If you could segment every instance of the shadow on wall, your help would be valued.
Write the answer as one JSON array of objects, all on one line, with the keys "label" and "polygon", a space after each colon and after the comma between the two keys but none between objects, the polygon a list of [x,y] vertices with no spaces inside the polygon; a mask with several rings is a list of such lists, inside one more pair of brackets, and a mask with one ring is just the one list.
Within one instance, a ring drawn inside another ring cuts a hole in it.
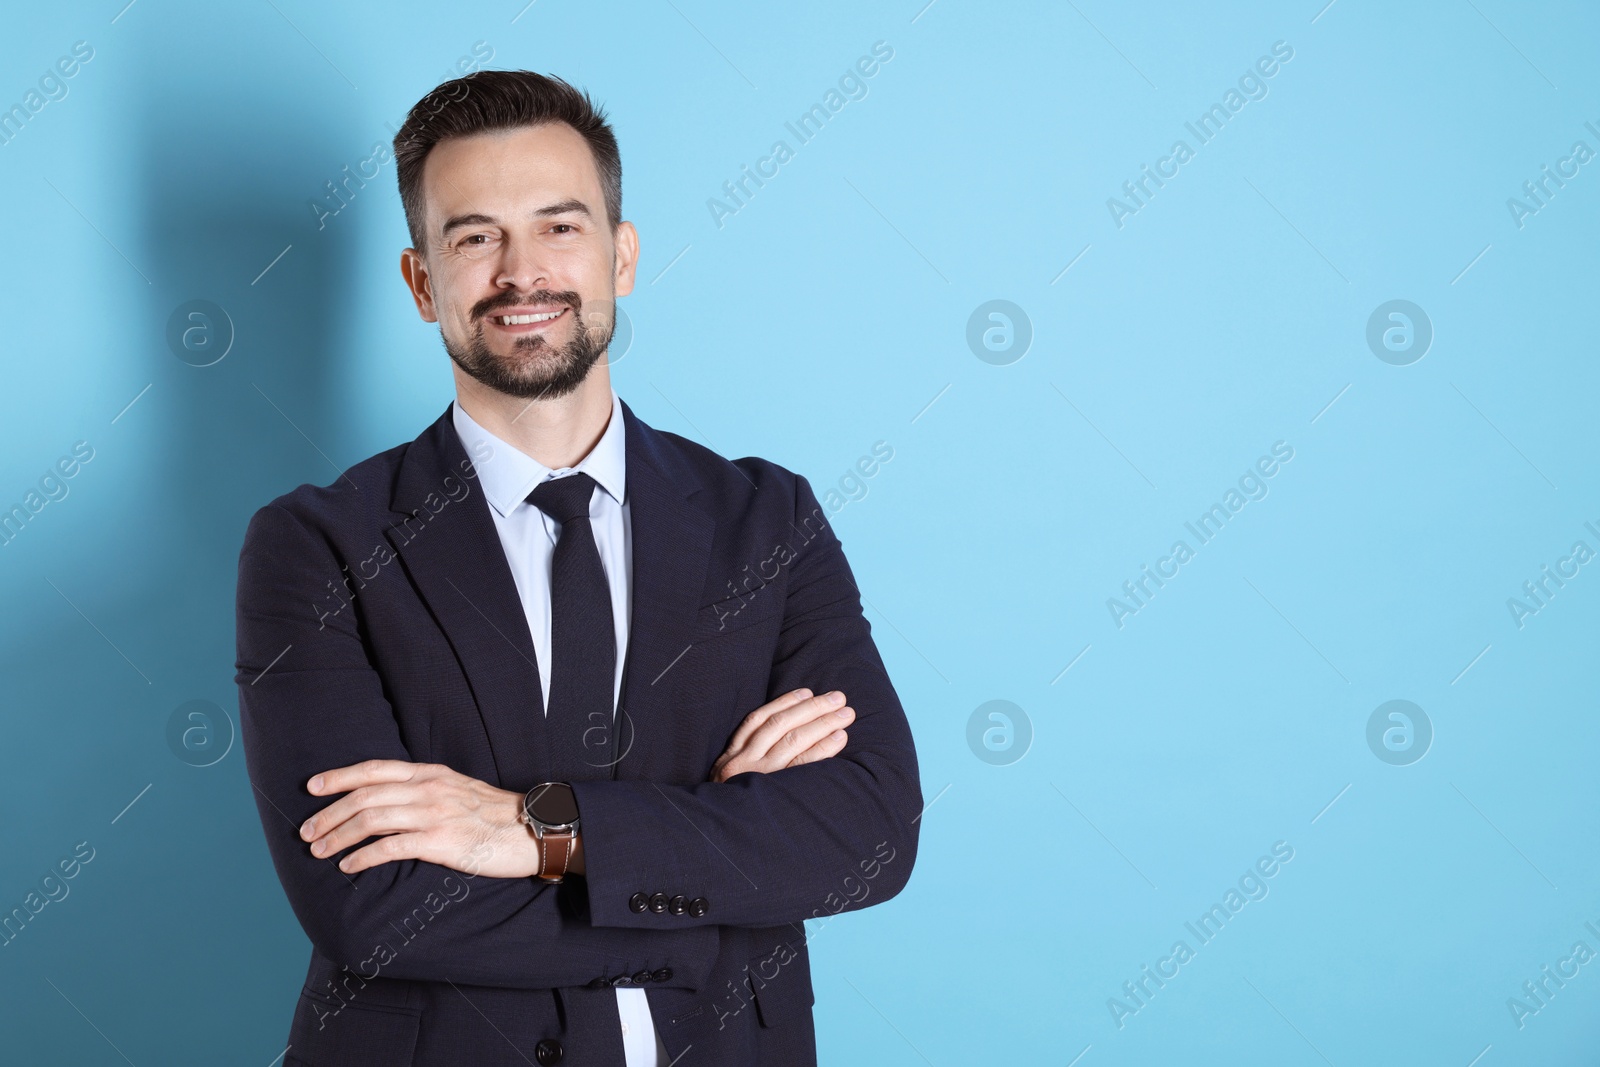
[{"label": "shadow on wall", "polygon": [[[351,154],[352,128],[311,85],[285,78],[273,54],[232,56],[206,70],[170,65],[152,48],[144,70],[123,71],[123,119],[97,143],[106,174],[83,177],[115,193],[101,198],[140,216],[104,219],[117,247],[94,247],[75,286],[104,305],[92,343],[56,354],[80,373],[150,384],[95,446],[100,488],[79,477],[72,500],[53,505],[8,550],[25,594],[5,643],[6,781],[0,793],[9,831],[3,884],[23,887],[78,841],[88,840],[96,858],[73,882],[71,896],[42,909],[8,945],[0,995],[22,1017],[55,1019],[66,1006],[43,974],[132,1049],[195,1050],[258,1046],[266,1063],[286,1029],[307,954],[266,855],[237,737],[233,619],[237,556],[249,516],[269,499],[307,480],[324,485],[339,476],[330,444],[340,437],[334,390],[343,316],[352,305],[338,243],[317,230],[308,202]],[[231,749],[211,767],[184,762],[169,746],[168,721],[180,704],[197,699],[215,702],[230,719]],[[280,1004],[282,1011],[163,1011],[231,956],[229,1004]],[[113,943],[142,959],[136,991],[127,990],[128,969],[95,966]],[[180,339],[175,350],[168,326],[179,308]],[[6,910],[22,902],[21,890],[0,902]]]}]

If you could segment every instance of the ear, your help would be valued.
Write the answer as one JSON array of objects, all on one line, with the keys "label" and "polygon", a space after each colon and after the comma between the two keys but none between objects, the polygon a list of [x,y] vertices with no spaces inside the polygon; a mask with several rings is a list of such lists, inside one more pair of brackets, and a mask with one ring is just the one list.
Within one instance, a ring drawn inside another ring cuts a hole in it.
[{"label": "ear", "polygon": [[408,247],[402,251],[400,266],[401,272],[410,290],[421,318],[426,322],[437,322],[438,318],[431,288],[431,278],[422,257],[414,248]]},{"label": "ear", "polygon": [[624,221],[619,224],[613,237],[615,265],[614,274],[615,293],[619,297],[629,295],[633,289],[639,250],[639,244],[637,231],[631,222]]}]

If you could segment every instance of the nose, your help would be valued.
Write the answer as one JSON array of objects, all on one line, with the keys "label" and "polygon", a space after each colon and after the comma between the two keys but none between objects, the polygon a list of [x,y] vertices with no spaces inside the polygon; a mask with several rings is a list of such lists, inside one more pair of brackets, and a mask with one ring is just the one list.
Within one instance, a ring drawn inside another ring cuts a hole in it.
[{"label": "nose", "polygon": [[503,243],[495,281],[497,286],[523,292],[552,288],[550,273],[539,254],[539,247],[508,239]]}]

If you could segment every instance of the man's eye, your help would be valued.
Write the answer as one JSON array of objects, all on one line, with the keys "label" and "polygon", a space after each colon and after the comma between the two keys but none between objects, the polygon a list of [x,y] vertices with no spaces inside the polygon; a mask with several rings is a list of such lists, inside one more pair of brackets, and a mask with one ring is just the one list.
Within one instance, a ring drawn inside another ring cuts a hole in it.
[{"label": "man's eye", "polygon": [[555,224],[552,228],[553,231],[572,231],[575,229],[569,224]]},{"label": "man's eye", "polygon": [[475,234],[469,236],[464,240],[463,244],[470,245],[480,241],[488,241],[487,235],[481,234]]}]

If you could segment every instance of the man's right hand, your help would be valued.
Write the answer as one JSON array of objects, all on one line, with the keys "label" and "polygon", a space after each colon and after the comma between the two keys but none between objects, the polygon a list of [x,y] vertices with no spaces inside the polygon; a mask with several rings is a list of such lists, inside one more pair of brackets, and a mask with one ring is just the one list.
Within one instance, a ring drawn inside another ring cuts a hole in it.
[{"label": "man's right hand", "polygon": [[713,766],[711,782],[724,782],[738,773],[752,772],[765,773],[833,757],[845,747],[847,736],[843,727],[854,719],[854,710],[844,704],[844,693],[836,691],[814,697],[809,689],[799,689],[783,695],[753,711],[743,720],[726,749]]}]

